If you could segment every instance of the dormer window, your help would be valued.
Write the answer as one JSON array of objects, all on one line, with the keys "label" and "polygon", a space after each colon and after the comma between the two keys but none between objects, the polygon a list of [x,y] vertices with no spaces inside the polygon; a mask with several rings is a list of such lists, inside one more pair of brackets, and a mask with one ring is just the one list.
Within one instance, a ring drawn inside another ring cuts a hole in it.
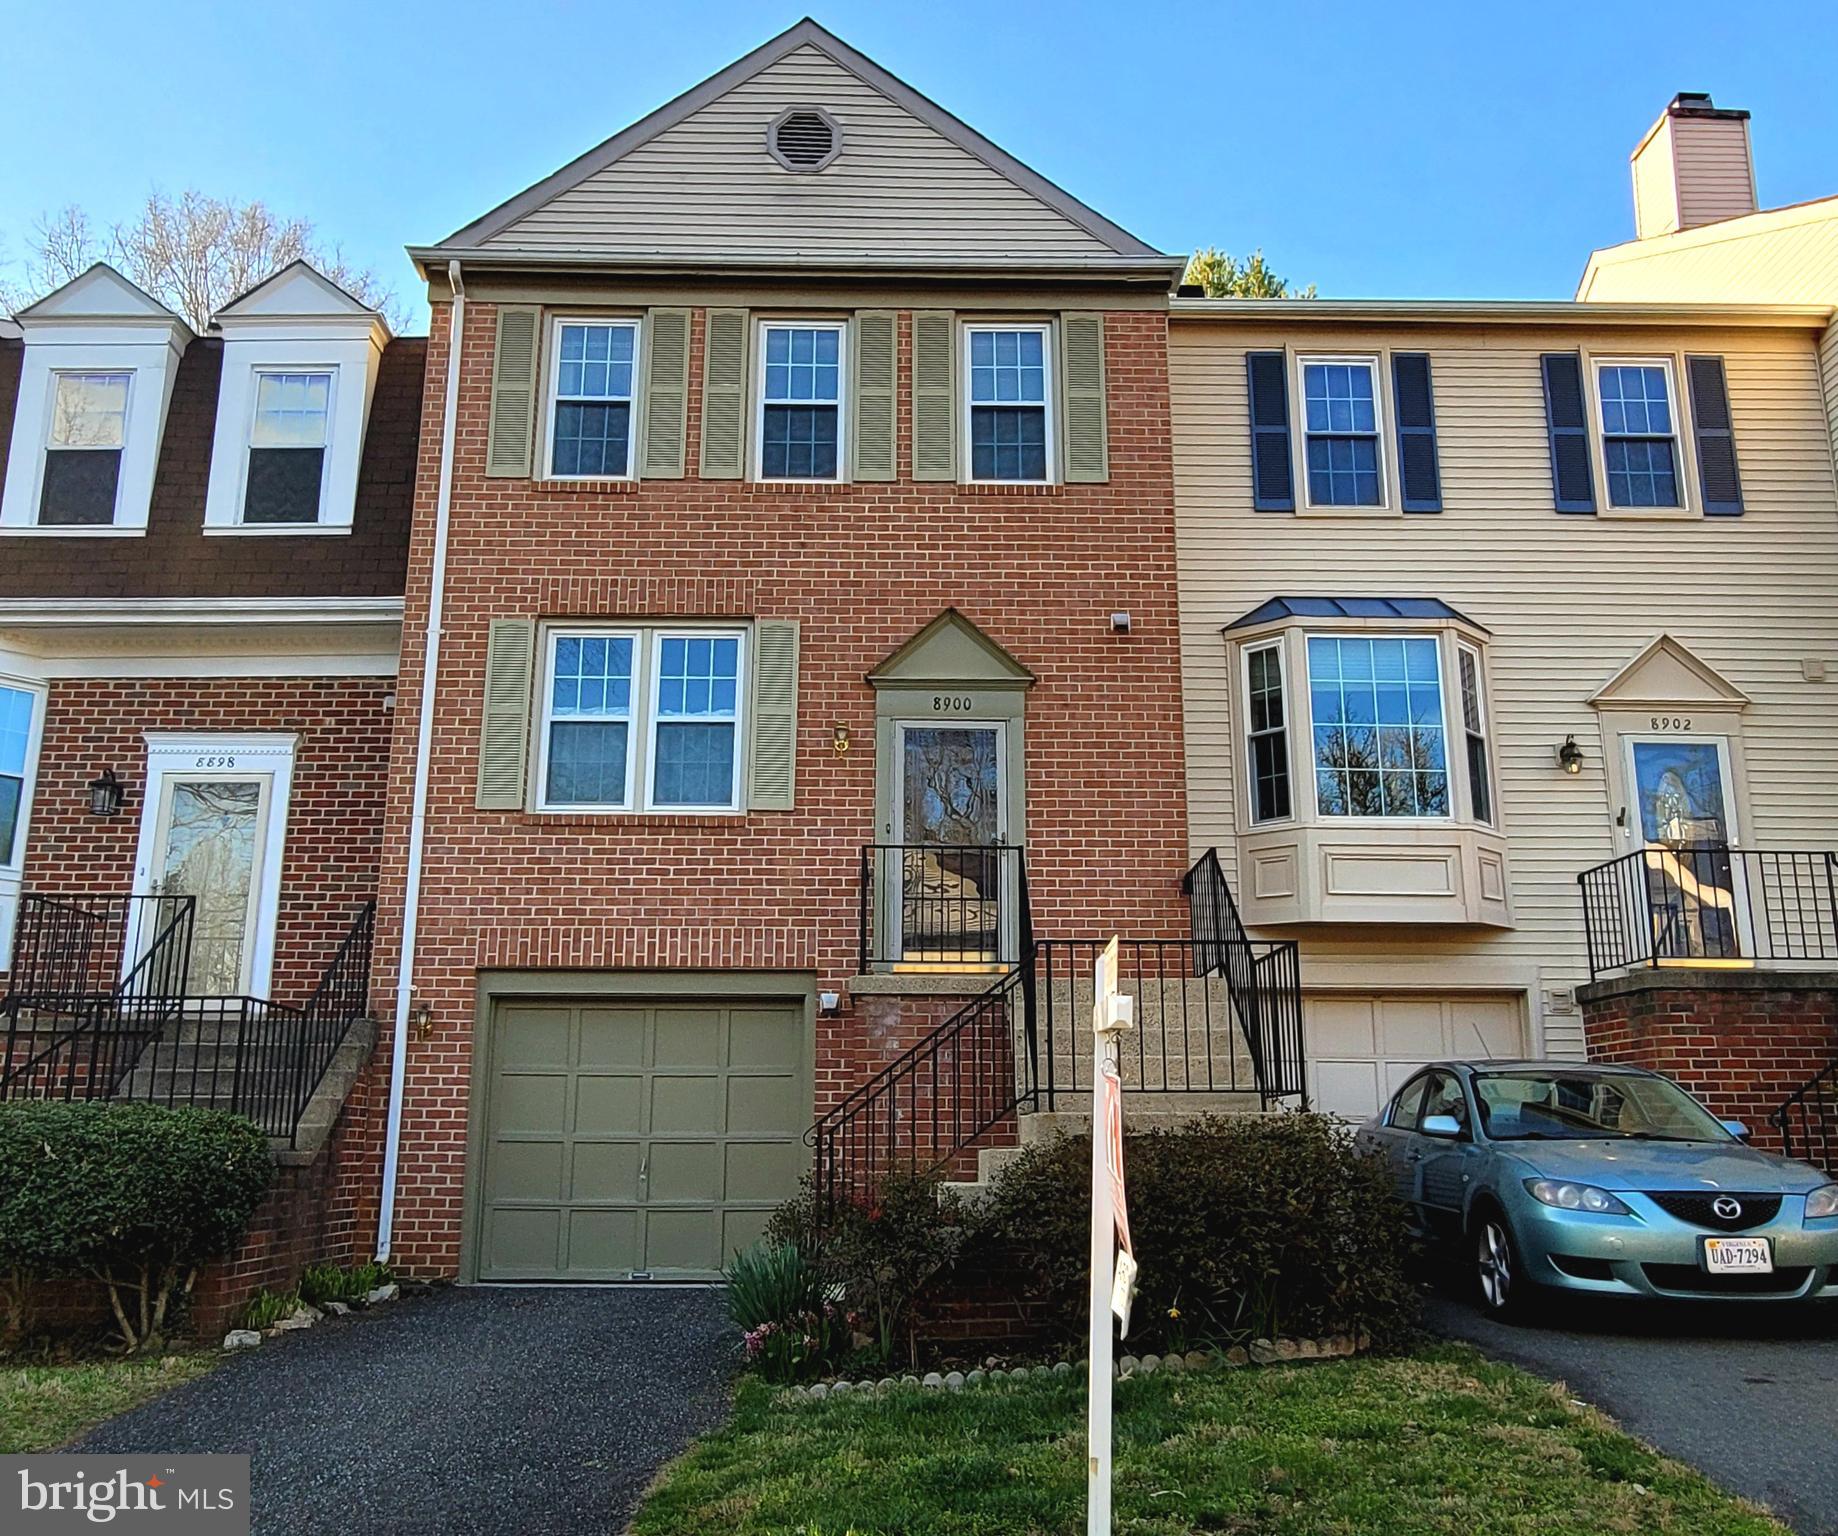
[{"label": "dormer window", "polygon": [[131,372],[66,372],[54,374],[52,403],[42,478],[38,521],[40,526],[106,526],[114,523],[123,449],[125,445]]},{"label": "dormer window", "polygon": [[214,319],[223,336],[223,364],[204,522],[206,534],[288,535],[349,534],[354,518],[358,475],[369,406],[388,333],[379,315],[302,262],[295,262],[225,307]]}]

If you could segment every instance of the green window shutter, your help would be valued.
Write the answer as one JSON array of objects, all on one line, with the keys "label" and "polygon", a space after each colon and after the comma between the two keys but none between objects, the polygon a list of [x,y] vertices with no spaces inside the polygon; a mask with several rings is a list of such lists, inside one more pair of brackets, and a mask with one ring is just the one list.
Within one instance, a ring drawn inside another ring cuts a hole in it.
[{"label": "green window shutter", "polygon": [[896,477],[896,315],[889,311],[860,311],[854,320],[854,375],[852,479],[859,481],[893,481]]},{"label": "green window shutter", "polygon": [[525,805],[525,780],[530,717],[530,695],[535,626],[529,619],[497,619],[490,622],[485,672],[484,701],[475,805],[482,809],[515,810]]},{"label": "green window shutter", "polygon": [[712,309],[707,314],[704,355],[699,468],[701,479],[738,479],[744,476],[747,405],[748,310]]},{"label": "green window shutter", "polygon": [[1064,480],[1069,483],[1101,483],[1109,481],[1104,346],[1104,316],[1100,313],[1065,313],[1060,318]]},{"label": "green window shutter", "polygon": [[798,680],[799,624],[795,621],[760,621],[755,625],[754,665],[750,727],[748,808],[754,810],[789,810],[793,808]]},{"label": "green window shutter", "polygon": [[913,314],[913,478],[917,481],[953,481],[958,479],[956,441],[956,324],[953,312],[927,311]]},{"label": "green window shutter", "polygon": [[491,405],[488,433],[486,475],[493,477],[529,478],[532,471],[532,435],[535,409],[537,343],[540,330],[540,310],[531,306],[502,306],[497,310]]},{"label": "green window shutter", "polygon": [[647,312],[645,331],[645,390],[640,477],[652,479],[682,479],[685,473],[690,315],[687,309],[655,308]]}]

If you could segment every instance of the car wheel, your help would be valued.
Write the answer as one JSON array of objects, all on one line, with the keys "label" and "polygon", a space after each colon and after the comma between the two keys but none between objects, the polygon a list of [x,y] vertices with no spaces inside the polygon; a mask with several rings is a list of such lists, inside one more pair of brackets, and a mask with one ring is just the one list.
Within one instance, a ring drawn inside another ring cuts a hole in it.
[{"label": "car wheel", "polygon": [[1519,1252],[1504,1214],[1496,1208],[1488,1207],[1478,1211],[1471,1231],[1475,1265],[1476,1292],[1483,1310],[1490,1316],[1504,1320],[1520,1319],[1530,1311],[1535,1295],[1535,1286],[1524,1276],[1519,1259]]}]

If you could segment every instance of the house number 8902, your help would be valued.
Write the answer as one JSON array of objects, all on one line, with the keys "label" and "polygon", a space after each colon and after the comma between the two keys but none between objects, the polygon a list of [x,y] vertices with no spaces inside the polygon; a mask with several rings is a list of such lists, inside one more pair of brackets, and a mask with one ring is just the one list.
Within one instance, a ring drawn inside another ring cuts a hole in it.
[{"label": "house number 8902", "polygon": [[1692,726],[1691,717],[1672,715],[1674,716],[1650,716],[1650,729],[1657,731],[1690,731]]},{"label": "house number 8902", "polygon": [[973,702],[970,696],[958,695],[934,695],[932,701],[934,712],[944,714],[967,714],[972,711]]}]

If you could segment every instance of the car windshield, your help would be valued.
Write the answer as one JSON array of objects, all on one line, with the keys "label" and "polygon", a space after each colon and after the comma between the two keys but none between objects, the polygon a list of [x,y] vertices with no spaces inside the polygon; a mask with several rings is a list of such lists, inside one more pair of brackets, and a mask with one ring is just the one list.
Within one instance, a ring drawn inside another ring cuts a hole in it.
[{"label": "car windshield", "polygon": [[1590,1072],[1586,1070],[1552,1069],[1475,1074],[1474,1084],[1483,1132],[1492,1140],[1638,1139],[1695,1142],[1723,1142],[1731,1139],[1729,1132],[1699,1104],[1675,1084],[1662,1078]]}]

